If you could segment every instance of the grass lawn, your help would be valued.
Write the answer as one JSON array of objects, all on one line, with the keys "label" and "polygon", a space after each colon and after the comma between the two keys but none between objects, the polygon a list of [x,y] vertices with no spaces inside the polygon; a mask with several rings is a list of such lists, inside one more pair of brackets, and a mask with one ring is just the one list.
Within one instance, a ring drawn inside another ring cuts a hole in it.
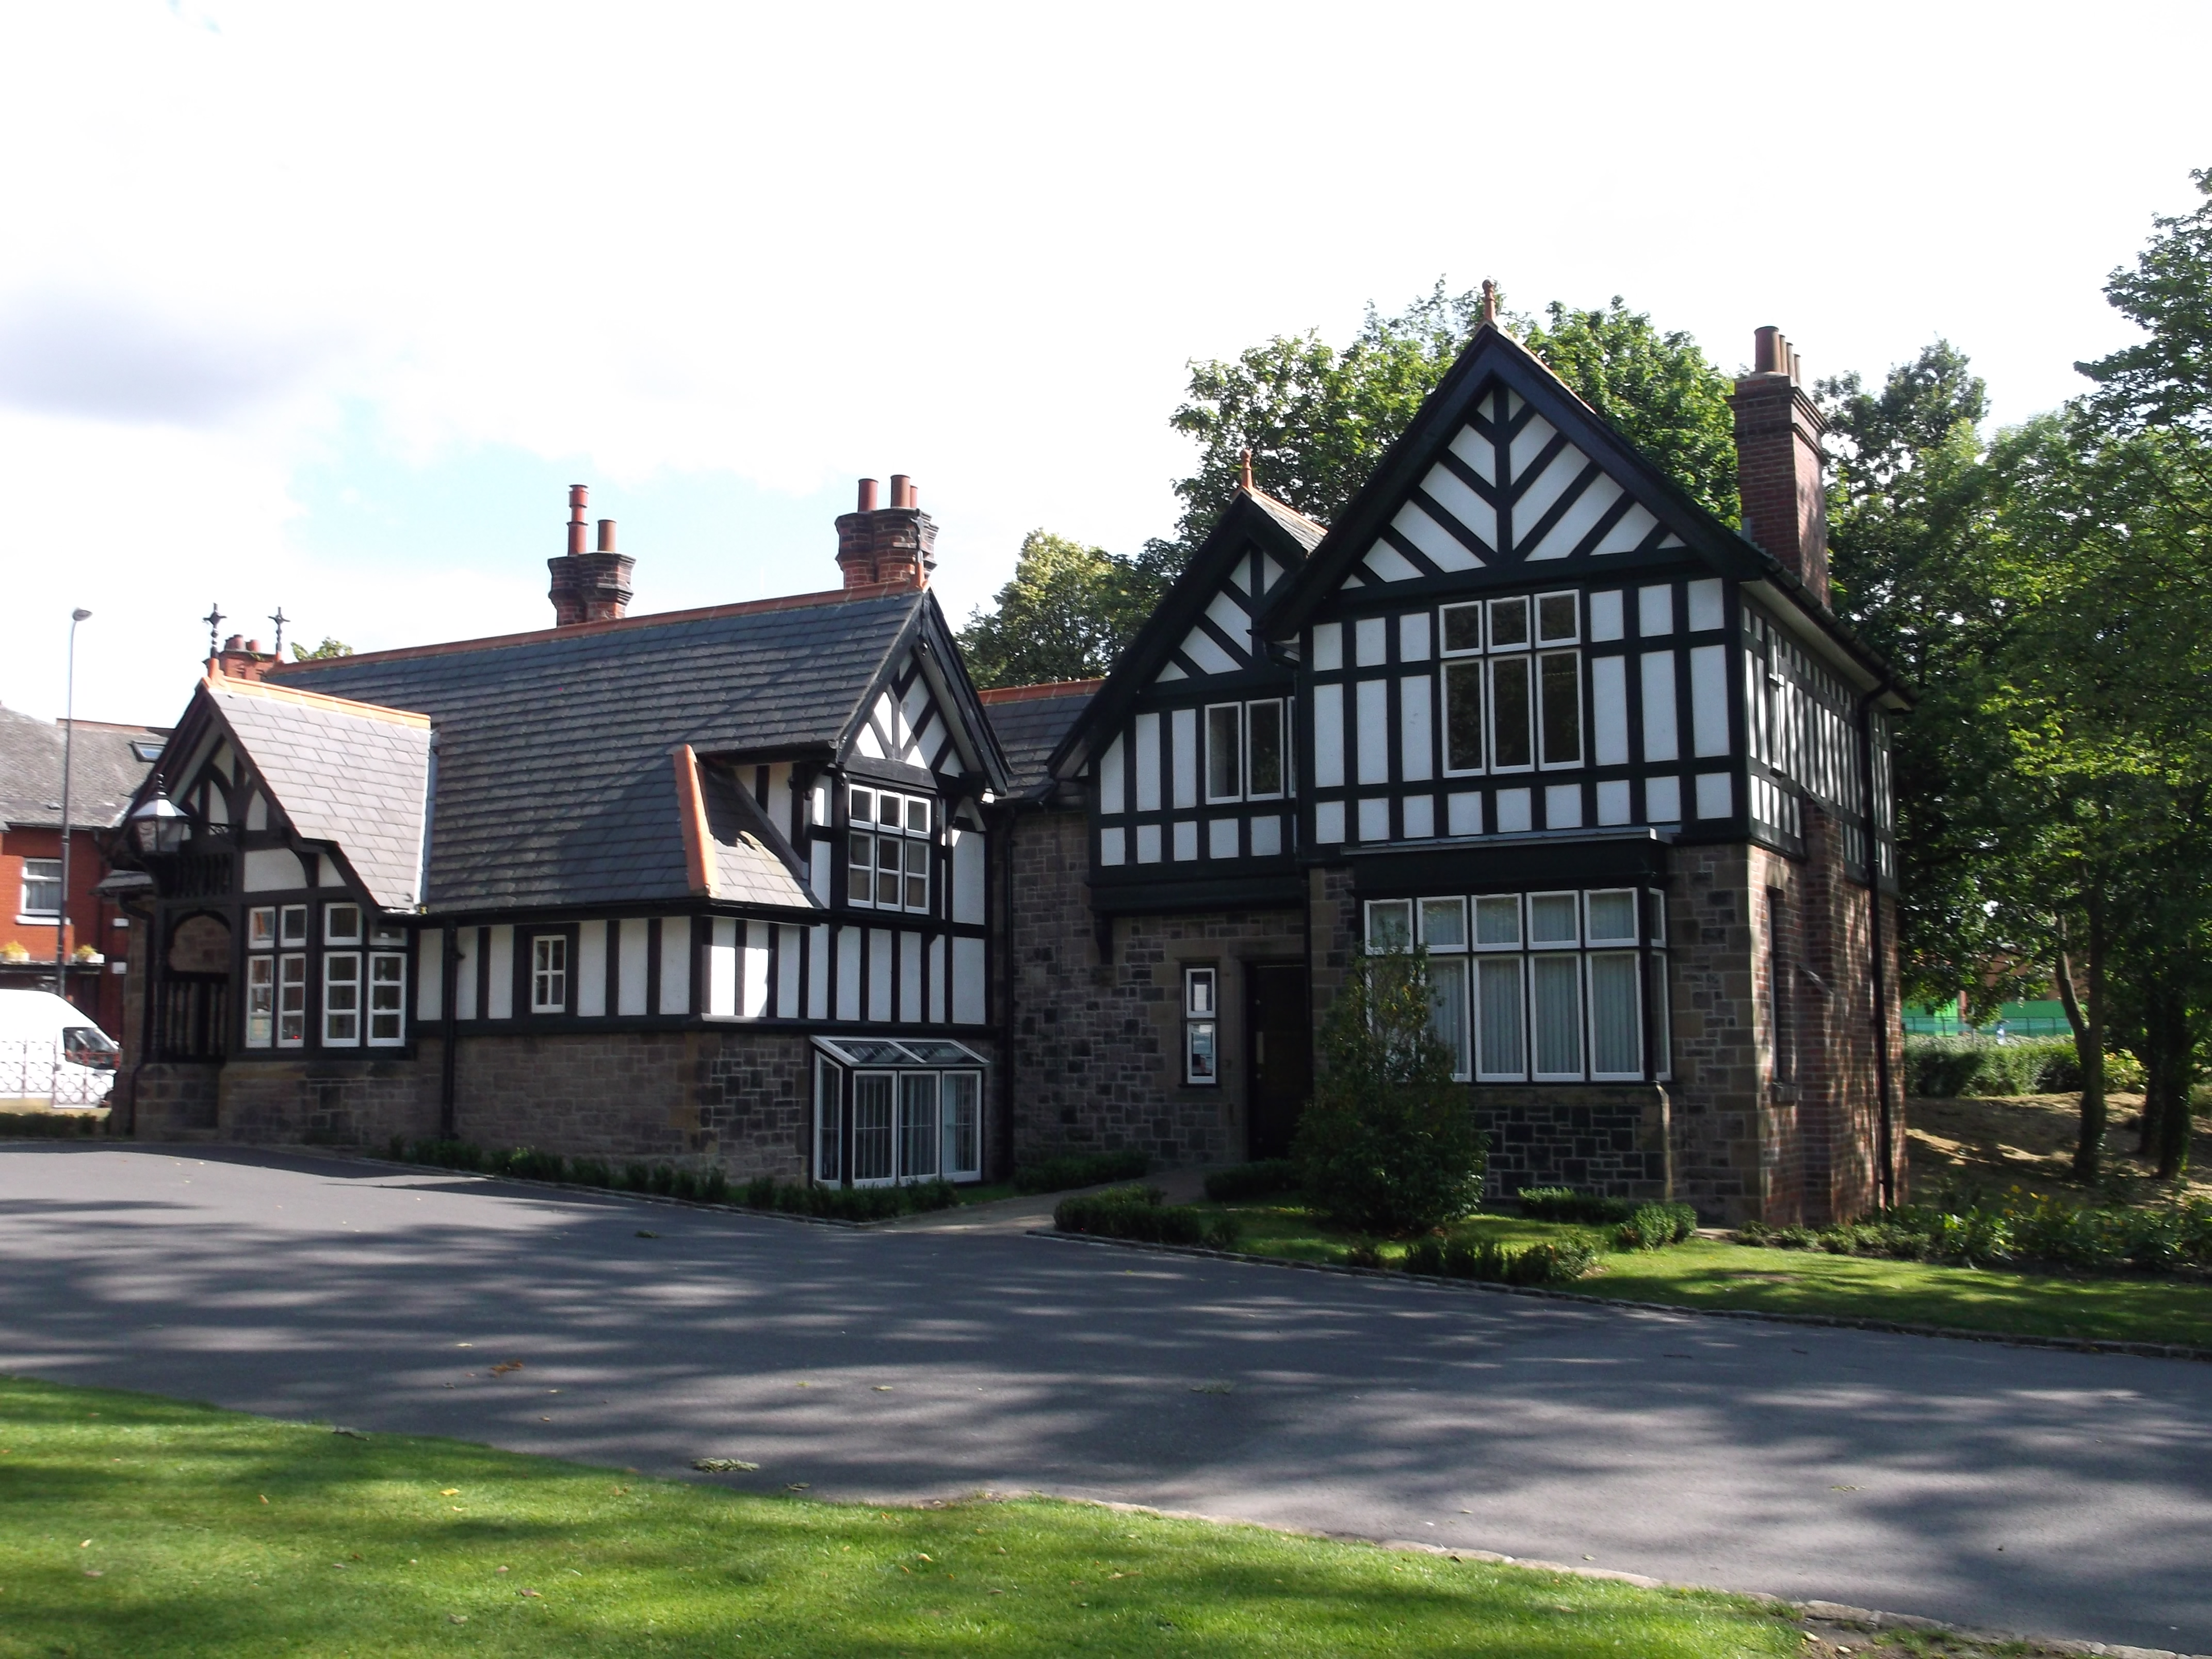
[{"label": "grass lawn", "polygon": [[883,1510],[650,1479],[436,1439],[379,1435],[364,1438],[144,1396],[0,1378],[0,1656],[355,1655],[1230,1655],[1680,1656],[1704,1659],[1813,1651],[1788,1618],[1723,1595],[1639,1589],[1559,1574],[1031,1499]]},{"label": "grass lawn", "polygon": [[[1601,1257],[1601,1271],[1565,1288],[1580,1293],[1662,1303],[1869,1318],[1995,1333],[2185,1344],[2212,1349],[2212,1284],[2155,1277],[2071,1277],[1749,1247],[1699,1238],[1656,1252],[1611,1252]],[[1244,1249],[1310,1261],[1341,1261],[1349,1236],[1332,1230],[1293,1200],[1202,1206],[1232,1211],[1244,1222]],[[1456,1232],[1521,1244],[1575,1229],[1516,1218],[1482,1216],[1461,1224]],[[1386,1263],[1403,1256],[1403,1244],[1383,1243]]]}]

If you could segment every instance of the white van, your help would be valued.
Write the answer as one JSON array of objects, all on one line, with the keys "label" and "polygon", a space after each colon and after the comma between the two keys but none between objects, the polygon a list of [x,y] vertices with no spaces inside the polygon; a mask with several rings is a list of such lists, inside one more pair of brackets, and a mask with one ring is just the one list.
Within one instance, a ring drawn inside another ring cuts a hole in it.
[{"label": "white van", "polygon": [[58,995],[39,990],[0,989],[0,1110],[80,1109],[101,1106],[112,1087],[119,1055],[118,1045],[80,1010]]}]

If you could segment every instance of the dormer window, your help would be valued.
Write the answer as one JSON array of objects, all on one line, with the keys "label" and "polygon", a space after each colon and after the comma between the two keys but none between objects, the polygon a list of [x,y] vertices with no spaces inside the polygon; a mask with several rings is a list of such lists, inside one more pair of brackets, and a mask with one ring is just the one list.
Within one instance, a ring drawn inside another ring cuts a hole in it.
[{"label": "dormer window", "polygon": [[854,786],[849,790],[848,899],[853,905],[880,909],[927,913],[931,908],[930,881],[934,804],[929,798]]}]

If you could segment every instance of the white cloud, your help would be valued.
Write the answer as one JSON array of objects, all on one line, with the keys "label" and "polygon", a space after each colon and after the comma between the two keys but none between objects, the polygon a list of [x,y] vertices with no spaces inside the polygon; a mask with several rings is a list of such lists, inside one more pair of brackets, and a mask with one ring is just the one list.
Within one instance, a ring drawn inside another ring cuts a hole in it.
[{"label": "white cloud", "polygon": [[[1279,329],[1346,333],[1363,304],[1494,274],[1520,305],[1624,295],[1735,368],[1758,323],[1783,324],[1816,372],[1883,369],[1941,331],[1972,354],[2009,418],[2072,392],[2071,363],[2127,337],[2097,290],[2204,161],[2193,75],[2212,31],[2202,6],[2114,3],[2093,29],[2036,27],[2034,9],[1587,5],[1573,15],[1437,5],[815,8],[394,3],[349,9],[201,0],[166,9],[113,1],[0,15],[0,52],[16,71],[0,112],[0,174],[11,233],[0,246],[0,486],[16,562],[35,524],[21,650],[0,663],[0,699],[46,710],[59,703],[44,639],[87,579],[102,592],[86,637],[137,642],[95,670],[100,706],[121,717],[179,703],[209,597],[341,617],[356,643],[450,635],[543,616],[543,554],[455,547],[432,595],[319,534],[301,473],[331,464],[441,469],[478,453],[574,459],[583,477],[641,505],[702,474],[810,500],[860,473],[912,472],[943,527],[941,583],[956,614],[990,592],[1034,524],[1128,549],[1169,524],[1186,446],[1164,428],[1189,358],[1225,354]],[[731,525],[730,592],[783,591],[829,580],[827,523],[811,550]],[[634,541],[641,592],[702,599],[710,562],[655,579],[654,548]],[[523,527],[557,550],[557,497]]]}]

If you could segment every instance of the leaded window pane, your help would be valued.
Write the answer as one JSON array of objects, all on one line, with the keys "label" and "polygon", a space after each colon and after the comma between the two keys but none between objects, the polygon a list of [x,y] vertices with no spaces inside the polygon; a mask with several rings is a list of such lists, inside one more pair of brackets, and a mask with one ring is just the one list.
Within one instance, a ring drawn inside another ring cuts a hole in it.
[{"label": "leaded window pane", "polygon": [[1431,1005],[1429,1028],[1451,1054],[1454,1076],[1463,1077],[1468,1074],[1468,984],[1466,960],[1459,958],[1432,958],[1428,964]]},{"label": "leaded window pane", "polygon": [[859,1182],[890,1180],[893,1174],[893,1076],[888,1073],[857,1073],[853,1079],[853,1180]]},{"label": "leaded window pane", "polygon": [[1531,734],[1533,709],[1529,659],[1523,655],[1495,659],[1491,663],[1492,712],[1492,754],[1493,766],[1499,769],[1528,769],[1533,763]]},{"label": "leaded window pane", "polygon": [[1582,708],[1580,659],[1577,653],[1548,655],[1540,659],[1542,758],[1547,766],[1578,763],[1582,758]]},{"label": "leaded window pane", "polygon": [[929,1073],[900,1075],[901,1176],[907,1179],[927,1178],[939,1174],[938,1075]]},{"label": "leaded window pane", "polygon": [[1237,799],[1241,794],[1242,762],[1241,745],[1242,707],[1235,704],[1210,707],[1206,711],[1206,793],[1209,800]]},{"label": "leaded window pane", "polygon": [[1249,793],[1255,797],[1279,796],[1285,790],[1283,726],[1284,705],[1277,701],[1250,704],[1249,713]]},{"label": "leaded window pane", "polygon": [[1517,1079],[1525,1075],[1526,1065],[1523,1045],[1522,960],[1520,957],[1499,957],[1476,959],[1476,994],[1480,1075],[1489,1078]]},{"label": "leaded window pane", "polygon": [[1456,772],[1480,771],[1484,765],[1483,689],[1484,665],[1479,661],[1447,662],[1443,668],[1447,770]]},{"label": "leaded window pane", "polygon": [[1638,959],[1633,952],[1601,952],[1589,956],[1591,1072],[1597,1075],[1641,1075],[1642,1060]]},{"label": "leaded window pane", "polygon": [[1535,1073],[1540,1077],[1578,1077],[1582,1073],[1581,964],[1578,956],[1565,953],[1529,958]]}]

